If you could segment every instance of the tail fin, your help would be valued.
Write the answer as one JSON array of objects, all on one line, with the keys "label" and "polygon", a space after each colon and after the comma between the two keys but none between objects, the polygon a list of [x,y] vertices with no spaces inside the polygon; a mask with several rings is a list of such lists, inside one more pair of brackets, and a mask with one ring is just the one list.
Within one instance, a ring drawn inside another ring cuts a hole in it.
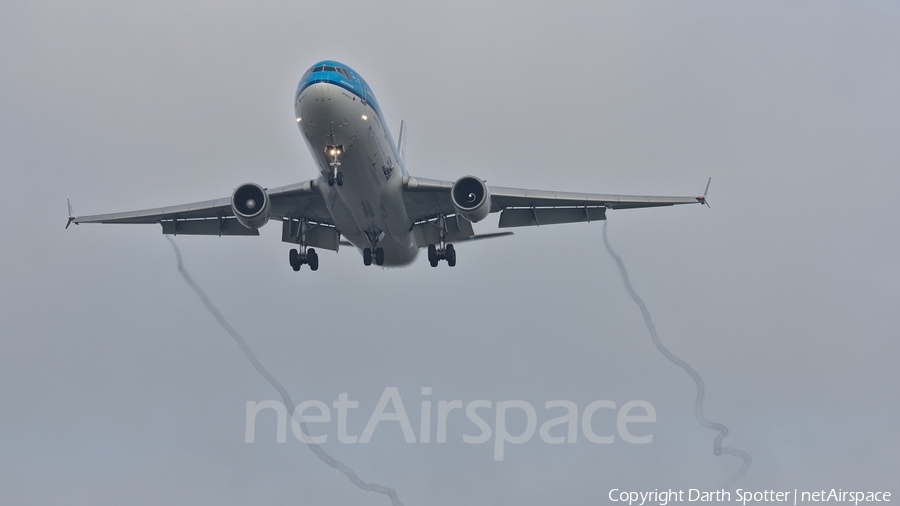
[{"label": "tail fin", "polygon": [[405,122],[402,119],[399,133],[398,148],[399,154],[401,159],[405,164],[405,150],[407,142],[406,139],[407,138]]}]

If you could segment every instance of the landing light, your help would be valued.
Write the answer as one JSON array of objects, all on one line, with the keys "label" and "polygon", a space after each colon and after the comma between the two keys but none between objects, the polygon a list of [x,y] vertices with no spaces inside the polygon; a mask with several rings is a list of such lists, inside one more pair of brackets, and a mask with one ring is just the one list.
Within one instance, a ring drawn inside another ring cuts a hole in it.
[{"label": "landing light", "polygon": [[301,123],[301,119],[299,116],[296,121],[299,123],[300,121]]},{"label": "landing light", "polygon": [[362,120],[366,120],[368,119],[367,115],[362,115]]}]

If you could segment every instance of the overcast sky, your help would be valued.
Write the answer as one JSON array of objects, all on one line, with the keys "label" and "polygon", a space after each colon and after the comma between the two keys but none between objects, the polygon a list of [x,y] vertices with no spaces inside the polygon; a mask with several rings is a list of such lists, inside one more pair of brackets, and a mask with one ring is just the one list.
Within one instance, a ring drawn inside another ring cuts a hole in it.
[{"label": "overcast sky", "polygon": [[[608,212],[608,234],[654,318],[661,340],[706,379],[706,415],[731,429],[724,443],[750,453],[754,463],[737,488],[897,490],[900,467],[900,310],[900,212],[900,6],[895,2],[540,2],[145,2],[0,2],[0,209],[4,217],[0,287],[0,495],[8,504],[390,504],[387,498],[358,490],[295,439],[276,444],[273,414],[260,414],[255,444],[244,443],[246,402],[279,399],[179,276],[173,251],[156,225],[84,225],[64,230],[67,196],[78,214],[106,213],[223,197],[244,181],[272,187],[315,177],[316,169],[293,119],[292,98],[301,74],[319,59],[338,59],[361,73],[372,87],[395,136],[403,119],[409,127],[408,170],[414,175],[451,180],[472,173],[495,185],[611,193],[696,195],[711,175],[710,209],[699,206]],[[740,465],[740,458],[712,455],[714,433],[695,423],[692,379],[658,354],[602,240],[600,223],[521,229],[512,237],[458,245],[458,266],[433,269],[422,259],[406,269],[365,268],[354,249],[320,253],[320,271],[292,272],[277,222],[254,237],[177,237],[188,271],[297,402],[313,399],[330,404],[344,391],[361,406],[350,414],[349,431],[359,436],[385,387],[397,387],[418,435],[421,387],[432,387],[431,401],[526,400],[537,408],[539,423],[549,418],[545,401],[648,401],[658,420],[634,431],[655,436],[651,444],[612,443],[546,444],[539,439],[507,447],[503,462],[493,461],[493,444],[463,444],[462,435],[478,432],[458,411],[448,424],[448,443],[406,444],[397,423],[382,424],[369,444],[340,445],[333,422],[318,429],[330,438],[323,448],[368,480],[394,488],[405,505],[603,504],[609,489],[718,488]],[[614,433],[614,416],[598,414],[597,427]],[[510,428],[521,430],[524,418],[511,415]],[[475,231],[497,227],[494,214]]]}]

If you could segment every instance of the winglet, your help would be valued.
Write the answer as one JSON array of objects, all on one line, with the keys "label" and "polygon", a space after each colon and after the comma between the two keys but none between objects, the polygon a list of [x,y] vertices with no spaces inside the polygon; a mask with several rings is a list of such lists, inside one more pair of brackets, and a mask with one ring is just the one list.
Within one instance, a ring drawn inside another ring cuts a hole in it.
[{"label": "winglet", "polygon": [[709,177],[706,187],[702,196],[700,197],[696,197],[699,203],[707,205],[708,209],[710,207],[706,198],[711,181],[711,177]]},{"label": "winglet", "polygon": [[70,200],[67,196],[68,217],[68,219],[65,228],[67,229],[71,223],[76,219],[73,215],[73,211]]}]

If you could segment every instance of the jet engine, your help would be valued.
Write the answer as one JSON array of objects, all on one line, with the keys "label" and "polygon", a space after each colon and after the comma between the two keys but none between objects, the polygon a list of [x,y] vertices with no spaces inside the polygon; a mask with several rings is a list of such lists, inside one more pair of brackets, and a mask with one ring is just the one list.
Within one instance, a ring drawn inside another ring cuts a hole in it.
[{"label": "jet engine", "polygon": [[451,189],[451,200],[457,212],[464,218],[473,223],[483,220],[490,213],[491,202],[489,190],[482,180],[473,176],[465,176],[458,179],[453,185]]},{"label": "jet engine", "polygon": [[260,228],[268,222],[271,210],[269,197],[265,190],[256,184],[250,183],[246,183],[235,189],[231,199],[231,203],[232,209],[236,218],[241,225],[254,230]]}]

